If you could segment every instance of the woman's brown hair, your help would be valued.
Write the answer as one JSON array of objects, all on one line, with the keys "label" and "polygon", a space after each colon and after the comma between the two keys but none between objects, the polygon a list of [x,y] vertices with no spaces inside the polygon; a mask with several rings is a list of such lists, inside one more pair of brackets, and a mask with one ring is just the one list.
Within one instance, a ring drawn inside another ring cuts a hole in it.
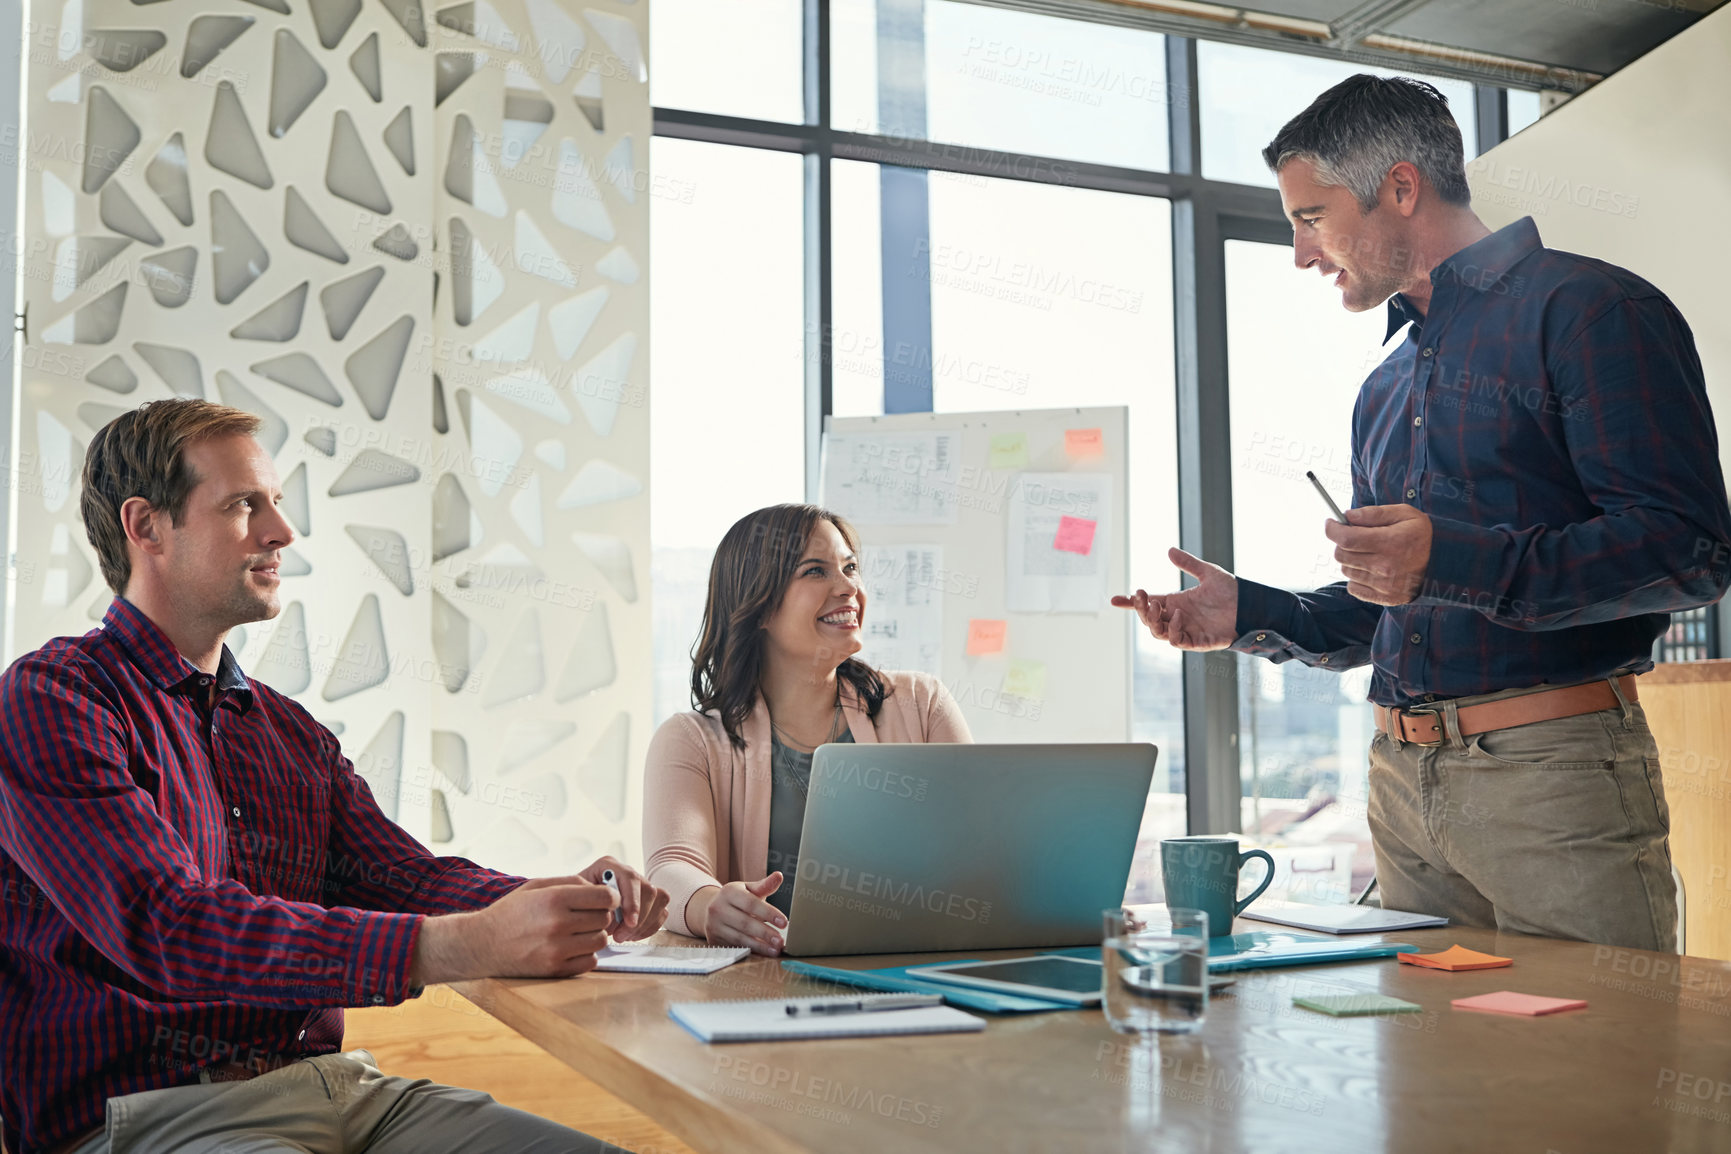
[{"label": "woman's brown hair", "polygon": [[[723,538],[712,561],[700,638],[694,647],[691,686],[693,706],[701,712],[716,711],[734,747],[744,749],[741,727],[755,706],[764,663],[765,635],[762,626],[778,609],[814,530],[825,519],[834,525],[853,552],[859,552],[857,533],[842,516],[809,504],[783,504],[758,510],[736,521]],[[837,676],[852,686],[868,715],[875,718],[891,688],[878,671],[851,656],[838,666]]]}]

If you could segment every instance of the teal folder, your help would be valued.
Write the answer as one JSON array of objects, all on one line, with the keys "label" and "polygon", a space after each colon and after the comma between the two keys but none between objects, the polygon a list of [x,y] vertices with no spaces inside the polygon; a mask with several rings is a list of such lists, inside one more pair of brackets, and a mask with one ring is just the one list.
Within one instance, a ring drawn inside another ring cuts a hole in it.
[{"label": "teal folder", "polygon": [[[783,960],[782,967],[791,972],[842,984],[876,990],[940,994],[948,1004],[995,1013],[1018,1013],[1078,1009],[1075,1005],[1024,996],[1004,994],[986,990],[932,982],[907,976],[905,967],[858,970],[821,966],[796,960]],[[1097,957],[1098,947],[1092,953]]]},{"label": "teal folder", "polygon": [[[1415,950],[1415,946],[1405,942],[1359,941],[1288,931],[1254,931],[1210,939],[1208,968],[1211,973],[1390,957]],[[1099,960],[1099,947],[1085,946],[1045,952],[1061,955]]]}]

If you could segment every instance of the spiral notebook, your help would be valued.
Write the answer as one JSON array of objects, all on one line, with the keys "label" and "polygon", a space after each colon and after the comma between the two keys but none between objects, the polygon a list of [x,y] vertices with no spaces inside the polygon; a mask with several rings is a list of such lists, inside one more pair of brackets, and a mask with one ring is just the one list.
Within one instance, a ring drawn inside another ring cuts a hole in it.
[{"label": "spiral notebook", "polygon": [[597,953],[597,970],[609,972],[650,973],[681,975],[699,975],[713,973],[748,956],[751,951],[745,947],[686,947],[609,944]]},{"label": "spiral notebook", "polygon": [[943,1005],[876,1012],[811,1016],[789,1016],[786,1008],[791,1004],[806,1006],[828,1003],[871,1001],[871,996],[846,995],[837,997],[755,999],[673,1003],[668,1010],[670,1017],[705,1043],[942,1033],[983,1031],[985,1020]]}]

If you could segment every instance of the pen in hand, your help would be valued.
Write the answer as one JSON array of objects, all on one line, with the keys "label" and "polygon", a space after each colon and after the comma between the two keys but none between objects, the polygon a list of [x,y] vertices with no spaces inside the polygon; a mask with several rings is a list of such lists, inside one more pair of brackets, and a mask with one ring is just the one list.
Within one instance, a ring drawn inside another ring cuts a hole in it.
[{"label": "pen in hand", "polygon": [[1314,472],[1307,470],[1306,476],[1327,505],[1337,520],[1344,524],[1351,523],[1320,481]]},{"label": "pen in hand", "polygon": [[[619,886],[613,870],[609,868],[604,870],[602,874],[602,882],[611,890],[616,901],[620,898]],[[623,922],[623,915],[622,906],[617,905],[611,913],[608,927],[609,933]]]},{"label": "pen in hand", "polygon": [[851,1014],[935,1006],[942,1004],[942,996],[934,994],[908,994],[887,996],[850,1002],[806,1004],[792,1003],[784,1007],[788,1016]]}]

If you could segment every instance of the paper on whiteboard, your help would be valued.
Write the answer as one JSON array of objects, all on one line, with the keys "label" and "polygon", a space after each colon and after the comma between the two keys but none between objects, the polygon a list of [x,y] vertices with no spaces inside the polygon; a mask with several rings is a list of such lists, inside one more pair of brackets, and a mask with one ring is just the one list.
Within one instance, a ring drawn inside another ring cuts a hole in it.
[{"label": "paper on whiteboard", "polygon": [[942,604],[942,546],[921,544],[917,545],[863,547],[861,555],[861,574],[866,593],[861,659],[881,670],[910,670],[941,674]]},{"label": "paper on whiteboard", "polygon": [[833,435],[827,437],[825,450],[824,503],[830,509],[859,524],[955,524],[957,517],[957,489],[960,476],[961,433],[939,431]]},{"label": "paper on whiteboard", "polygon": [[[1109,507],[1111,475],[1103,473],[1020,473],[1010,494],[1006,559],[1006,601],[1009,612],[1101,612],[1107,601],[1107,557],[1111,549]],[[1061,522],[1066,516],[1096,522],[1091,544],[1086,554],[1056,548]]]}]

